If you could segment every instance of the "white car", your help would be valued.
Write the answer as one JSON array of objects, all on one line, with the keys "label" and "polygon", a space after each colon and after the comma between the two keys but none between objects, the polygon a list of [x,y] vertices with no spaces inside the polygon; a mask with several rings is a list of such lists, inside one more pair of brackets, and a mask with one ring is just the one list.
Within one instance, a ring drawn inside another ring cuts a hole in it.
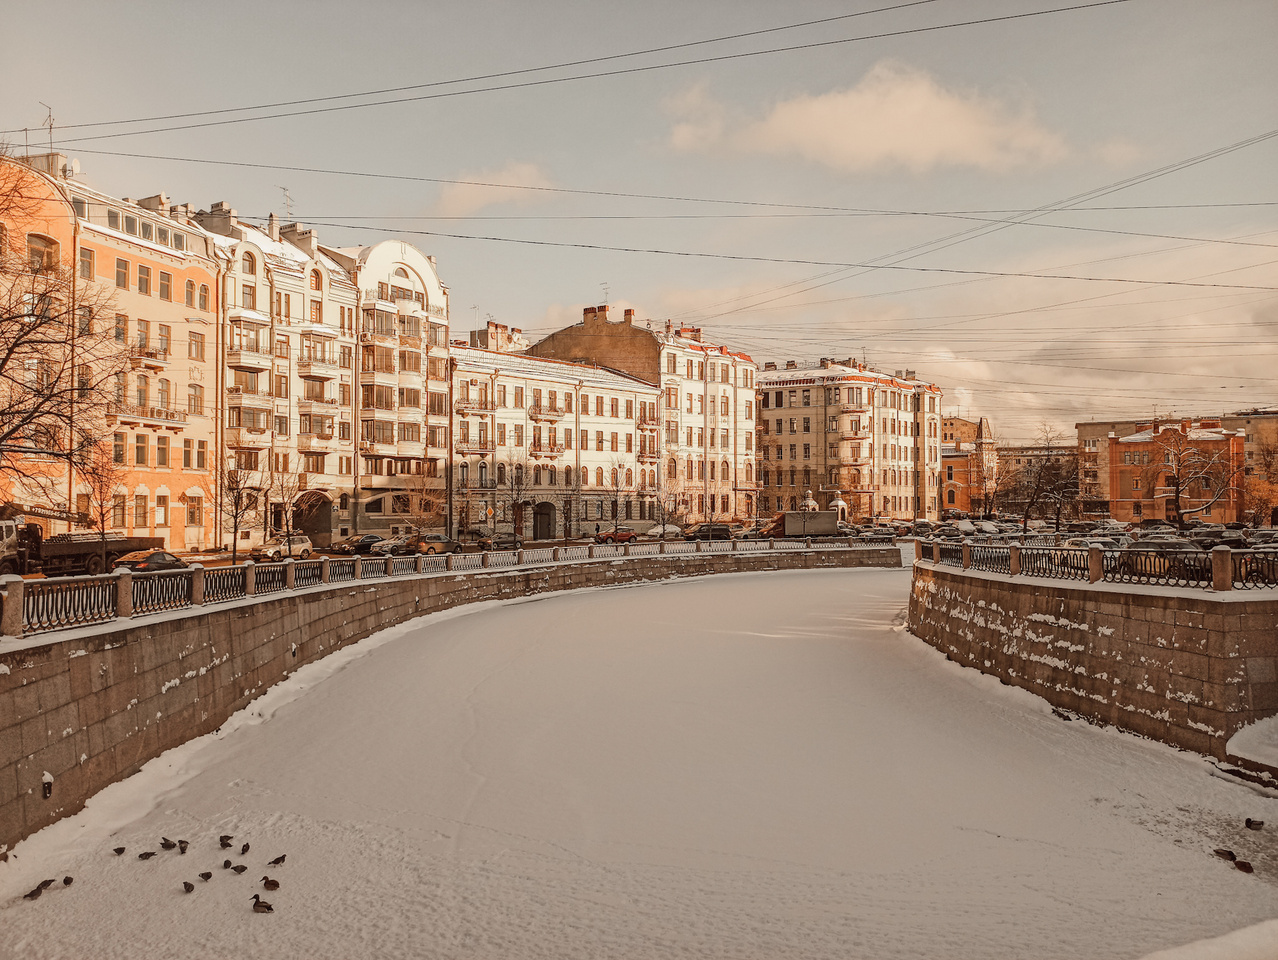
[{"label": "white car", "polygon": [[308,536],[302,535],[295,535],[290,537],[275,537],[252,549],[250,554],[253,560],[277,561],[289,557],[296,559],[307,559],[313,551],[313,546]]},{"label": "white car", "polygon": [[674,524],[658,524],[641,534],[646,538],[659,539],[664,537],[673,538],[681,538],[683,533],[681,526]]}]

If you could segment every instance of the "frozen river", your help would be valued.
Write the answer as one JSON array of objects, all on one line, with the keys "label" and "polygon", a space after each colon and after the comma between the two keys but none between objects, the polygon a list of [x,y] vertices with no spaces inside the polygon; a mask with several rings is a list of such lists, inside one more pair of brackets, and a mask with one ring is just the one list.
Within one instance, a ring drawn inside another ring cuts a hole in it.
[{"label": "frozen river", "polygon": [[[1242,829],[1248,815],[1278,824],[1278,802],[1214,776],[1206,762],[1153,743],[1055,717],[1042,701],[955,666],[902,630],[909,569],[750,573],[464,608],[395,628],[301,671],[212,735],[168,753],[70,818],[18,846],[0,874],[0,957],[173,958],[693,958],[1131,958],[1268,920],[1278,914],[1273,832]],[[1211,854],[1222,845],[1254,858],[1258,873],[1247,877]],[[19,897],[44,877],[60,880],[34,903]],[[188,854],[160,850],[160,836],[191,841]],[[251,912],[254,892],[275,904],[271,916]],[[241,876],[221,867],[226,854],[249,867]],[[267,873],[282,884],[269,894],[256,882]]]}]

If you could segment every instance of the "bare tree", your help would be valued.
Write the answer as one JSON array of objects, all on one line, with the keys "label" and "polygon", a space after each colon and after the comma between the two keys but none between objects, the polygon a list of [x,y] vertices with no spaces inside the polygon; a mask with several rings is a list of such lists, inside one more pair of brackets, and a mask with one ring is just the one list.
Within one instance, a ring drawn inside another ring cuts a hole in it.
[{"label": "bare tree", "polygon": [[1273,522],[1278,511],[1278,444],[1262,442],[1255,452],[1255,458],[1245,469],[1242,484],[1242,513],[1241,518],[1258,527],[1264,524]]},{"label": "bare tree", "polygon": [[634,488],[634,479],[633,468],[624,457],[613,457],[605,475],[605,479],[614,539],[618,531],[622,514],[621,504],[628,499]]},{"label": "bare tree", "polygon": [[[94,447],[103,434],[103,418],[116,398],[113,384],[128,362],[124,348],[114,341],[113,295],[89,281],[80,281],[72,262],[75,252],[47,235],[50,209],[66,202],[26,165],[4,157],[0,149],[0,476],[40,488],[48,498],[67,468],[85,464],[95,456]],[[53,459],[63,464],[58,471],[34,465]]]},{"label": "bare tree", "polygon": [[237,562],[239,534],[248,521],[260,514],[263,493],[262,484],[257,472],[238,468],[232,458],[221,463],[216,480],[216,495],[220,504],[224,528],[229,527],[231,534],[232,564]]},{"label": "bare tree", "polygon": [[[305,485],[302,475],[284,470],[271,469],[266,490],[266,494],[270,508],[279,510],[279,524],[271,523],[273,534],[285,537],[288,556],[292,556],[295,519],[295,509],[299,499],[306,491]],[[272,520],[268,513],[268,521]]]},{"label": "bare tree", "polygon": [[1024,455],[1025,463],[1011,469],[1007,463],[1002,464],[1003,482],[997,486],[1003,491],[1004,502],[1022,514],[1022,532],[1028,532],[1028,522],[1039,507],[1052,512],[1058,529],[1064,514],[1075,512],[1079,497],[1079,462],[1076,446],[1068,443],[1065,435],[1045,423],[1040,426],[1035,443]]},{"label": "bare tree", "polygon": [[1218,437],[1207,440],[1197,439],[1175,426],[1164,426],[1153,431],[1152,443],[1155,452],[1144,472],[1144,479],[1150,490],[1169,489],[1177,526],[1183,528],[1189,516],[1202,512],[1222,502],[1229,503],[1238,498],[1244,476],[1241,459],[1232,457],[1227,441]]},{"label": "bare tree", "polygon": [[404,475],[403,480],[406,513],[417,530],[436,528],[444,525],[447,497],[446,491],[439,486],[434,477],[428,476],[424,473]]},{"label": "bare tree", "polygon": [[583,502],[582,491],[583,487],[582,472],[585,468],[577,469],[568,465],[564,470],[564,492],[562,497],[564,522],[564,535],[565,539],[573,537],[572,525],[576,524],[579,533],[582,519]]},{"label": "bare tree", "polygon": [[86,516],[88,525],[98,533],[100,554],[88,561],[88,573],[97,574],[106,571],[107,553],[106,548],[107,530],[123,522],[126,507],[123,483],[125,472],[122,453],[117,457],[117,450],[100,440],[88,448],[78,470],[80,491],[77,509]]},{"label": "bare tree", "polygon": [[528,500],[532,487],[532,465],[521,448],[512,448],[514,452],[505,460],[499,463],[497,490],[498,502],[509,508],[507,512],[514,532],[522,538],[522,513],[524,504]]}]

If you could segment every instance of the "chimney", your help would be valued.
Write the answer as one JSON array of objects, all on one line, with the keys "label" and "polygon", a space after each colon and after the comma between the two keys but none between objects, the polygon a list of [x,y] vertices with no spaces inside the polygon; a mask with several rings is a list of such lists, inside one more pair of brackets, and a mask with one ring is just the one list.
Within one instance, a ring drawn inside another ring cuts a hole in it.
[{"label": "chimney", "polygon": [[764,371],[775,371],[777,367],[776,363],[772,361],[766,361],[764,364]]},{"label": "chimney", "polygon": [[597,319],[601,322],[607,322],[609,308],[607,304],[596,307],[596,311]]},{"label": "chimney", "polygon": [[624,312],[624,323],[632,326],[634,318],[634,309],[627,308]]},{"label": "chimney", "polygon": [[313,259],[318,257],[318,240],[313,230],[305,228],[300,223],[291,223],[278,227],[277,232],[277,238],[288,242],[309,255]]},{"label": "chimney", "polygon": [[597,308],[592,306],[583,308],[583,324],[589,324],[595,321],[597,317]]},{"label": "chimney", "polygon": [[829,369],[832,362],[830,358],[820,358],[820,367],[823,369]]},{"label": "chimney", "polygon": [[785,369],[788,370],[797,369],[798,366],[797,361],[793,360],[786,361]]},{"label": "chimney", "polygon": [[155,212],[162,212],[169,207],[169,198],[162,192],[153,196],[142,199],[137,202],[140,207],[147,210]]},{"label": "chimney", "polygon": [[275,214],[272,212],[268,215],[267,224],[267,229],[266,231],[273,241],[280,241],[280,227]]}]

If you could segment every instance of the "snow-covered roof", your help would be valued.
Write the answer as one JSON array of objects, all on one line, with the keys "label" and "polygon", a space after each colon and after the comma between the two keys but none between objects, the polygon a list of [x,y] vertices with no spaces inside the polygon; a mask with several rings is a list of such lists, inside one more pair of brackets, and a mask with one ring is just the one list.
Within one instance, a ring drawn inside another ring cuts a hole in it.
[{"label": "snow-covered roof", "polygon": [[607,368],[561,360],[493,351],[470,347],[452,346],[450,353],[459,370],[489,373],[493,371],[506,375],[538,377],[574,385],[578,383],[594,388],[616,390],[641,390],[654,396],[660,394],[660,388],[644,380]]}]

